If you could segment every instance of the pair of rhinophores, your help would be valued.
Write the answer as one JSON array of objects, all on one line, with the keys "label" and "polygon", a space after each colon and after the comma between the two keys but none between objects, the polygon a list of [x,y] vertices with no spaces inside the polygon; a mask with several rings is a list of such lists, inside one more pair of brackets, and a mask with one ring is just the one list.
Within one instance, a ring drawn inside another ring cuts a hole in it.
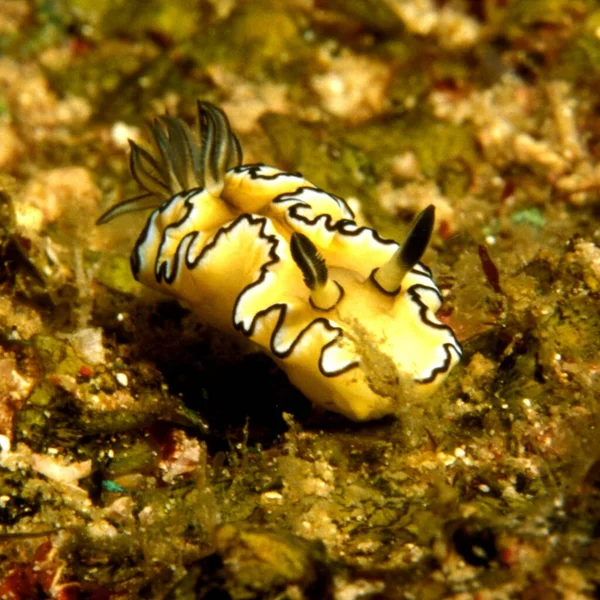
[{"label": "pair of rhinophores", "polygon": [[261,164],[243,164],[240,144],[223,112],[208,102],[198,102],[199,136],[198,142],[184,121],[168,116],[158,117],[150,127],[151,151],[131,142],[131,172],[145,193],[114,206],[99,219],[99,225],[131,211],[154,208],[134,247],[130,261],[134,277],[141,283],[176,297],[195,312],[200,320],[222,330],[236,332],[252,340],[284,370],[292,383],[316,404],[356,420],[368,420],[397,412],[403,402],[430,393],[442,382],[463,354],[452,330],[435,317],[443,299],[427,267],[419,262],[428,244],[434,224],[434,209],[431,205],[418,215],[403,244],[382,238],[373,228],[358,226],[346,201],[315,186],[298,173],[289,173]]}]

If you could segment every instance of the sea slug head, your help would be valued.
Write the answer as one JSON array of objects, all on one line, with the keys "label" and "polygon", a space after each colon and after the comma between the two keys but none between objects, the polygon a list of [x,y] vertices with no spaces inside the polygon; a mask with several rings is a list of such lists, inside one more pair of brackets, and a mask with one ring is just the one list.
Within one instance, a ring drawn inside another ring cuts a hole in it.
[{"label": "sea slug head", "polygon": [[[428,395],[436,389],[460,359],[462,351],[451,329],[436,318],[442,299],[428,268],[419,262],[429,242],[434,224],[434,207],[430,206],[418,215],[402,245],[386,244],[387,259],[365,273],[365,266],[373,260],[381,260],[383,246],[375,236],[355,235],[356,229],[349,229],[347,244],[360,243],[361,247],[355,254],[355,265],[346,263],[343,268],[327,265],[325,249],[321,252],[305,234],[292,233],[290,245],[291,255],[301,271],[308,293],[307,301],[314,311],[340,330],[340,334],[326,342],[320,353],[318,364],[321,378],[311,378],[308,372],[297,373],[297,384],[310,397],[325,399],[327,407],[356,420],[371,419],[398,411],[401,405],[416,397]],[[373,259],[369,251],[372,246],[378,258]],[[339,234],[343,236],[344,227],[339,227]]]}]

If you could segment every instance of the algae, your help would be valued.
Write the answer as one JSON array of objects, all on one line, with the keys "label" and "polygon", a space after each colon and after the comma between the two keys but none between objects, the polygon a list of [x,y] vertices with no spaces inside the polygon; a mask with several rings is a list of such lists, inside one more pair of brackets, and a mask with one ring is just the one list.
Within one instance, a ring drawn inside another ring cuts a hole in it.
[{"label": "algae", "polygon": [[350,130],[345,135],[346,141],[356,146],[369,155],[377,166],[377,172],[380,176],[389,168],[390,162],[394,156],[408,151],[414,152],[425,176],[435,177],[442,165],[448,161],[462,160],[473,168],[476,160],[476,142],[470,125],[458,125],[440,121],[427,111],[417,109],[401,115],[395,115],[374,123],[369,123]]}]

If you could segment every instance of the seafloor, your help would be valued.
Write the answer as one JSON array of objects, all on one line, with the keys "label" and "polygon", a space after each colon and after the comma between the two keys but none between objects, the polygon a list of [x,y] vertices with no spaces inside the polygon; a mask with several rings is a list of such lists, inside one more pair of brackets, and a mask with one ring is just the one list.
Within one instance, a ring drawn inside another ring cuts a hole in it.
[{"label": "seafloor", "polygon": [[[600,95],[600,8],[595,0],[175,0],[0,0],[0,599],[260,598],[548,600],[600,598]],[[464,359],[432,399],[403,406],[396,417],[358,425],[311,407],[266,356],[195,321],[185,309],[132,281],[127,257],[147,215],[137,214],[98,228],[93,224],[104,209],[138,191],[129,171],[127,138],[140,140],[145,120],[166,112],[192,122],[198,97],[223,107],[241,139],[247,160],[299,171],[322,187],[348,199],[383,234],[400,239],[413,215],[432,202],[437,208],[436,232],[425,258],[446,298],[440,318],[453,327],[465,349]]]}]

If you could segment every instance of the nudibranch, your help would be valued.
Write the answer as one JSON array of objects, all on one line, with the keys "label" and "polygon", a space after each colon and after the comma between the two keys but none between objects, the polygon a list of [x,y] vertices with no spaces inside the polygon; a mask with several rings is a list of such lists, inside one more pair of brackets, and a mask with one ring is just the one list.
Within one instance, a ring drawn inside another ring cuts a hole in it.
[{"label": "nudibranch", "polygon": [[428,267],[419,262],[428,244],[434,224],[434,209],[432,205],[419,214],[402,245],[380,236],[374,229],[357,224],[352,210],[343,199],[321,189],[295,172],[287,172],[262,164],[243,164],[241,147],[224,113],[210,103],[198,102],[199,140],[183,120],[165,115],[149,125],[151,147],[146,149],[131,141],[131,172],[145,193],[111,207],[98,221],[99,225],[128,212],[154,208],[130,255],[133,275],[141,283],[172,296],[191,309],[203,323],[250,338],[282,368],[289,378],[313,403],[357,421],[373,419],[397,412],[403,403],[435,390],[461,358],[462,350],[451,328],[435,317],[443,299]]}]

